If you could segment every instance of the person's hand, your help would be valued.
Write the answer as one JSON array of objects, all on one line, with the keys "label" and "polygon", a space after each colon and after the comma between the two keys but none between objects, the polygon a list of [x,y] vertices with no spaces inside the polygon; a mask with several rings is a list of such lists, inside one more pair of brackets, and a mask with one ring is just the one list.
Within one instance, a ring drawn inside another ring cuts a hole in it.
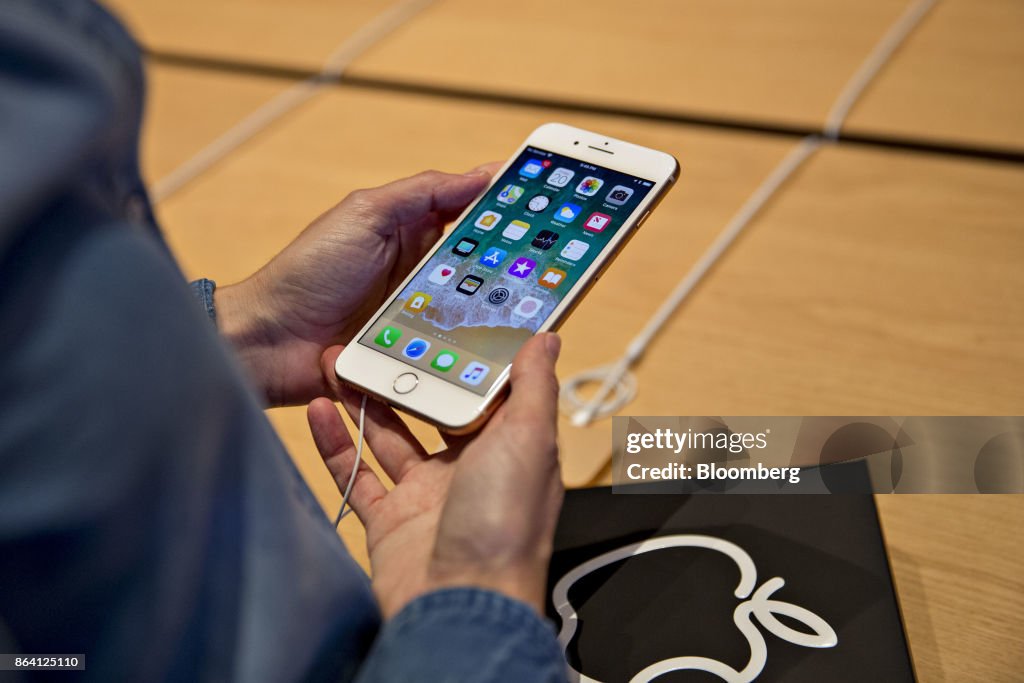
[{"label": "person's hand", "polygon": [[[560,476],[556,438],[558,382],[553,371],[561,340],[550,332],[529,339],[512,363],[510,395],[477,435],[449,438],[447,450],[429,456],[394,411],[373,399],[366,402],[365,439],[394,487],[389,491],[364,461],[360,466],[350,496],[350,506],[365,526],[374,590],[386,619],[419,595],[444,587],[473,586],[495,590],[543,610],[547,572],[555,526],[564,491]],[[344,490],[354,465],[355,445],[332,401],[321,397],[308,406],[308,418],[316,445],[340,489]],[[361,395],[336,384],[345,409],[357,420]],[[323,353],[323,372],[330,378],[340,347]]]},{"label": "person's hand", "polygon": [[373,189],[356,191],[315,220],[293,242],[250,278],[236,285],[217,288],[215,299],[219,328],[237,350],[243,362],[272,405],[305,403],[315,397],[327,395],[327,387],[318,364],[324,348],[348,341],[439,238],[446,223],[454,218],[487,186],[494,164],[460,175],[430,171]]}]

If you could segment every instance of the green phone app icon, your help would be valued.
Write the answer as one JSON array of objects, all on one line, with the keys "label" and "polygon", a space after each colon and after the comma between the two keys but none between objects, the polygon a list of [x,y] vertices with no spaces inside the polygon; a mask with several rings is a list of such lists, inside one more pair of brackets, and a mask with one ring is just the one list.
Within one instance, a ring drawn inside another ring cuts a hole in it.
[{"label": "green phone app icon", "polygon": [[443,350],[438,353],[431,363],[431,367],[432,367],[442,372],[448,372],[458,361],[459,355],[449,350]]},{"label": "green phone app icon", "polygon": [[378,345],[388,348],[392,347],[402,335],[401,331],[394,327],[388,326],[379,332],[374,341]]}]

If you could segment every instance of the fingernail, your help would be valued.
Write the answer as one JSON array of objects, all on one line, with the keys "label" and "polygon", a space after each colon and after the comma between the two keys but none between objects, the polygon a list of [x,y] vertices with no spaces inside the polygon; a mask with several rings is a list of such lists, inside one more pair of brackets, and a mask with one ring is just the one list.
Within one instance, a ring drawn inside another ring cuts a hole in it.
[{"label": "fingernail", "polygon": [[545,344],[546,349],[551,357],[556,360],[559,357],[561,345],[561,339],[559,335],[555,333],[546,333]]},{"label": "fingernail", "polygon": [[486,162],[488,163],[481,164],[469,171],[464,174],[468,176],[477,175],[485,175],[490,177],[492,174],[488,167],[494,165],[494,162]]}]

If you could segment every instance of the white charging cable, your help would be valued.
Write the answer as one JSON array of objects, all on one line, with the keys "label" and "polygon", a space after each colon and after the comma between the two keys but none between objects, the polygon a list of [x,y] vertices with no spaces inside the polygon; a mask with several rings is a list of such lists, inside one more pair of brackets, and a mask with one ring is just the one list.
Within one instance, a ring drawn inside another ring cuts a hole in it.
[{"label": "white charging cable", "polygon": [[[673,314],[782,185],[824,143],[838,140],[847,115],[877,74],[934,5],[937,0],[916,0],[887,32],[845,86],[828,114],[822,135],[807,136],[779,163],[727,224],[713,243],[688,272],[628,346],[623,356],[613,363],[582,372],[564,381],[561,388],[561,410],[571,416],[573,425],[584,426],[595,419],[611,416],[636,397],[638,383],[630,368],[638,361]],[[318,74],[285,90],[228,130],[150,188],[154,203],[168,198],[250,139],[311,98],[323,88],[338,82],[351,62],[431,4],[434,0],[401,0],[373,19],[335,49]],[[343,496],[342,504],[335,521],[335,527],[351,511],[347,507],[362,456],[366,399],[364,394],[360,410],[359,431],[355,463]],[[600,382],[600,386],[589,400],[581,396],[582,388]]]},{"label": "white charging cable", "polygon": [[358,436],[353,467],[343,494],[342,502],[334,522],[334,527],[337,528],[343,518],[352,511],[348,504],[361,462],[364,443],[364,434],[365,414],[368,396],[364,394],[361,401],[358,425]]},{"label": "white charging cable", "polygon": [[[624,354],[615,362],[579,373],[562,382],[560,397],[560,407],[574,426],[585,426],[594,420],[614,415],[636,397],[638,381],[630,369],[641,358],[663,327],[706,275],[779,189],[823,144],[838,141],[845,119],[864,91],[933,6],[937,0],[915,0],[889,29],[843,88],[829,112],[822,134],[804,137],[780,162],[734,215],[712,244],[682,279],[641,330],[627,346]],[[584,387],[601,383],[589,399],[582,395]]]},{"label": "white charging cable", "polygon": [[[584,426],[597,417],[605,417],[616,412],[636,396],[637,381],[630,369],[641,357],[656,336],[678,308],[778,189],[822,143],[819,136],[807,136],[789,153],[747,200],[697,262],[688,272],[628,346],[623,356],[614,363],[577,374],[561,383],[560,404],[563,411],[571,415],[573,426]],[[582,400],[579,393],[583,385],[601,382],[595,394],[587,401]]]},{"label": "white charging cable", "polygon": [[888,63],[894,54],[935,5],[937,0],[916,0],[906,9],[875,46],[846,84],[827,115],[823,133],[824,137],[837,142],[846,119],[858,100],[877,75]]},{"label": "white charging cable", "polygon": [[336,84],[353,61],[389,34],[406,23],[414,16],[431,4],[434,0],[401,0],[371,20],[338,46],[325,62],[323,67],[316,75],[288,88],[264,104],[222,134],[192,157],[152,185],[149,192],[154,202],[165,200],[256,135],[310,99],[325,87]]}]

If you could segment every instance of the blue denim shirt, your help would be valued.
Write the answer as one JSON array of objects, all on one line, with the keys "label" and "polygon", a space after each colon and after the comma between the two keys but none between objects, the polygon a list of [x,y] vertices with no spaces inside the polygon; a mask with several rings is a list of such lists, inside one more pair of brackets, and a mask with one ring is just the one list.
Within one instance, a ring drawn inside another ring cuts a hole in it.
[{"label": "blue denim shirt", "polygon": [[284,681],[292,680],[545,682],[566,680],[564,663],[550,626],[525,605],[492,592],[469,588],[445,590],[420,597],[383,625],[365,573],[353,562],[280,444],[241,368],[189,291],[157,230],[137,167],[137,141],[144,91],[138,49],[119,23],[88,0],[7,0],[0,4],[0,466],[0,653],[83,653],[87,669],[78,676],[95,681],[205,680]]}]

